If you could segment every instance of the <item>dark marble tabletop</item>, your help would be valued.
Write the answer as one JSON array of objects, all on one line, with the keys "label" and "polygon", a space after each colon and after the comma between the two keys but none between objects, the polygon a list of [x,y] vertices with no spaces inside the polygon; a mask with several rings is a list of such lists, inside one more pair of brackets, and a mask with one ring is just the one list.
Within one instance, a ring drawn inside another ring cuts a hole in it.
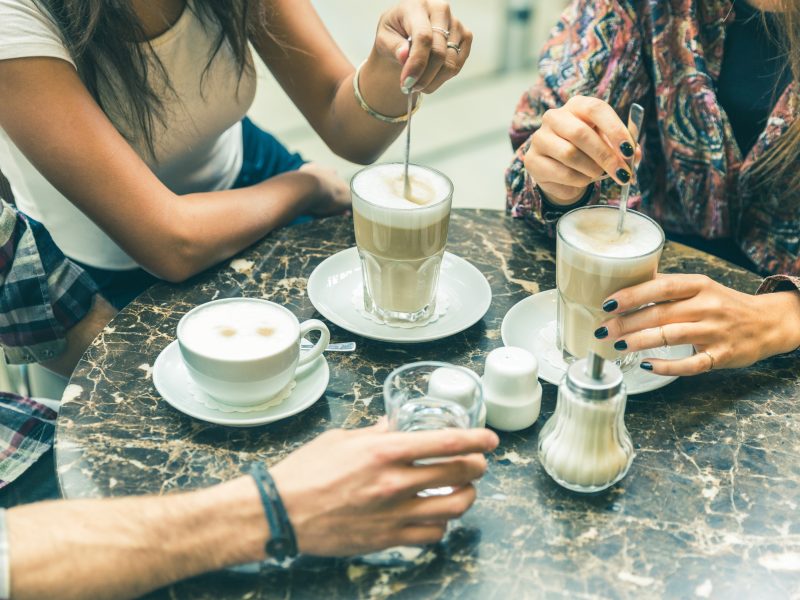
[{"label": "dark marble tabletop", "polygon": [[[679,381],[659,391],[629,399],[626,420],[638,455],[623,482],[599,495],[583,496],[559,488],[544,472],[535,456],[538,431],[555,406],[555,387],[545,383],[542,416],[532,428],[504,436],[479,487],[479,500],[443,543],[430,548],[412,564],[393,568],[367,566],[358,560],[298,559],[290,569],[270,568],[256,576],[226,573],[207,575],[152,595],[173,598],[452,598],[511,599],[532,597],[609,598],[674,597],[687,598],[786,597],[800,594],[800,459],[799,356],[782,356],[745,370],[717,372]],[[453,214],[449,250],[470,260],[489,279],[495,298],[486,318],[468,330],[444,341],[401,347],[357,338],[333,325],[332,339],[359,341],[355,354],[330,354],[331,380],[326,395],[311,408],[289,420],[253,429],[231,429],[200,422],[175,411],[156,394],[150,373],[158,353],[173,339],[178,319],[194,305],[216,298],[242,295],[263,297],[290,307],[301,319],[315,316],[304,289],[308,275],[325,257],[353,245],[352,222],[346,218],[332,218],[278,231],[239,257],[180,286],[156,285],[118,315],[89,349],[72,378],[59,419],[56,454],[60,485],[67,498],[167,492],[211,484],[238,475],[252,460],[276,461],[325,429],[370,425],[384,412],[379,388],[391,368],[416,359],[441,359],[482,371],[484,354],[501,345],[500,324],[509,307],[531,294],[554,287],[554,252],[552,243],[495,211],[458,211]],[[665,271],[703,272],[739,290],[754,292],[759,281],[754,275],[682,246],[668,245],[661,264]]]}]

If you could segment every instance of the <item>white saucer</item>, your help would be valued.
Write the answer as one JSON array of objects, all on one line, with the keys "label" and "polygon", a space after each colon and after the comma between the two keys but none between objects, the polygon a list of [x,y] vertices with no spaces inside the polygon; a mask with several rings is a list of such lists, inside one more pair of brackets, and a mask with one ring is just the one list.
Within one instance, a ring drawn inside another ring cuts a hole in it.
[{"label": "white saucer", "polygon": [[[538,293],[515,304],[504,317],[501,329],[503,343],[507,346],[521,347],[533,353],[539,362],[539,378],[558,386],[566,370],[567,365],[561,357],[561,353],[556,347],[557,291],[553,289]],[[656,390],[669,384],[678,377],[657,375],[635,367],[623,375],[629,396]],[[646,351],[647,356],[655,358],[678,359],[690,356],[694,353],[692,345],[680,345]]]},{"label": "white saucer", "polygon": [[238,413],[212,408],[216,401],[208,395],[201,400],[194,397],[189,389],[194,389],[196,393],[202,393],[194,386],[183,361],[177,341],[173,341],[160,354],[154,364],[152,376],[155,387],[164,400],[177,410],[197,419],[221,425],[237,427],[248,427],[262,425],[283,419],[298,413],[313,405],[325,392],[329,379],[329,368],[324,355],[308,365],[298,370],[296,374],[296,385],[287,399],[277,406],[251,412]]},{"label": "white saucer", "polygon": [[358,312],[352,305],[353,292],[362,286],[361,266],[357,250],[354,246],[325,259],[312,273],[307,284],[309,298],[316,310],[328,320],[348,331],[369,339],[402,343],[417,343],[442,339],[460,332],[474,325],[485,315],[491,303],[492,293],[488,282],[480,271],[464,259],[446,252],[443,259],[440,278],[440,292],[446,294],[450,303],[448,311],[435,321],[420,327],[405,329],[374,322]]}]

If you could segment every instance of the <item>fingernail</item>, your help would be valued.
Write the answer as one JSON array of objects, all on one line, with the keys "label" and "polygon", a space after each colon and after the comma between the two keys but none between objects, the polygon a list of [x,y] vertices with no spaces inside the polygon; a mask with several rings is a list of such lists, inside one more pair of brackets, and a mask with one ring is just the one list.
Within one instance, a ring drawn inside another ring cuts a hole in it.
[{"label": "fingernail", "polygon": [[408,94],[412,91],[414,86],[417,82],[417,78],[412,76],[408,76],[405,80],[401,89],[404,94]]},{"label": "fingernail", "polygon": [[607,301],[602,305],[602,309],[606,312],[612,312],[618,308],[618,303],[615,299],[611,299]]},{"label": "fingernail", "polygon": [[607,327],[603,326],[595,330],[594,335],[597,339],[603,339],[607,337],[608,335],[608,331]]},{"label": "fingernail", "polygon": [[649,371],[653,371],[653,366],[650,362],[646,361],[645,361],[641,363],[640,362],[640,367],[644,370]]},{"label": "fingernail", "polygon": [[628,348],[626,341],[624,340],[618,340],[618,341],[614,343],[614,348],[618,351],[624,351]]},{"label": "fingernail", "polygon": [[623,155],[627,158],[631,158],[634,154],[634,148],[629,142],[625,141],[620,144],[620,149]]},{"label": "fingernail", "polygon": [[616,171],[616,175],[619,180],[624,184],[628,183],[631,178],[631,173],[626,170],[621,168]]}]

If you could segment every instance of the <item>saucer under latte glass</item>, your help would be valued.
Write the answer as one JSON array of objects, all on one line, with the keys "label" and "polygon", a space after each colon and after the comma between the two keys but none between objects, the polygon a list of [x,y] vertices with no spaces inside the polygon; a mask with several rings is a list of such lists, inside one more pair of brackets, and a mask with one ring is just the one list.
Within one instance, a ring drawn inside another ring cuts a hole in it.
[{"label": "saucer under latte glass", "polygon": [[589,206],[573,210],[560,217],[557,226],[556,276],[558,293],[557,314],[557,343],[565,361],[569,363],[588,356],[590,351],[620,366],[623,371],[628,370],[638,362],[638,353],[622,353],[614,349],[613,340],[595,338],[594,333],[611,315],[602,309],[604,301],[620,290],[651,280],[655,277],[665,239],[664,232],[656,222],[640,213],[628,209],[622,233],[617,232],[619,208],[607,206]]},{"label": "saucer under latte glass", "polygon": [[436,314],[439,274],[447,239],[453,191],[453,185],[445,175],[433,169],[413,164],[409,166],[411,193],[408,199],[404,195],[403,163],[373,165],[360,171],[352,178],[351,187],[356,242],[362,267],[364,307],[366,313],[386,324],[425,324]]}]

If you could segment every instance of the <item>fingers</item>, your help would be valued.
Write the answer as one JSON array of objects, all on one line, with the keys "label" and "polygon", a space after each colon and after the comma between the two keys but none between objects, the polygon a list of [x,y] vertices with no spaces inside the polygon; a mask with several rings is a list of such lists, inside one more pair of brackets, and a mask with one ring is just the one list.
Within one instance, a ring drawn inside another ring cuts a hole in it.
[{"label": "fingers", "polygon": [[605,322],[602,327],[595,332],[595,336],[599,339],[607,338],[611,340],[618,340],[637,332],[675,323],[693,323],[702,319],[702,312],[690,302],[670,302],[652,305]]},{"label": "fingers", "polygon": [[[428,28],[432,36],[425,68],[414,87],[414,91],[431,91],[427,89],[437,77],[444,66],[449,52],[447,45],[448,39],[441,30],[449,31],[451,19],[450,8],[446,2],[429,2]],[[414,43],[412,39],[412,54],[414,51]]]},{"label": "fingers", "polygon": [[535,149],[536,154],[549,157],[585,176],[590,182],[602,177],[605,172],[593,159],[573,144],[557,135],[550,129],[541,129],[534,134],[532,141],[532,145]]},{"label": "fingers", "polygon": [[652,359],[644,357],[641,364],[644,369],[659,375],[668,376],[688,376],[700,374],[709,371],[712,366],[711,358],[702,351],[690,357],[678,360],[674,360]]},{"label": "fingers", "polygon": [[[417,88],[418,83],[426,72],[434,41],[434,34],[428,11],[420,4],[411,4],[403,14],[401,18],[403,28],[408,34],[411,39],[411,46],[408,58],[401,72],[402,90],[407,93]],[[441,58],[442,63],[444,59],[443,52]]]},{"label": "fingers", "polygon": [[402,432],[391,432],[382,436],[382,452],[391,454],[394,461],[408,464],[422,459],[455,456],[468,454],[489,452],[497,446],[499,439],[495,433],[487,429],[476,428],[463,430],[457,429],[449,429],[434,431]]},{"label": "fingers", "polygon": [[608,103],[598,99],[584,96],[575,96],[567,102],[566,107],[579,118],[591,126],[607,138],[614,150],[626,160],[630,159],[634,154],[637,143],[632,137],[627,127]]},{"label": "fingers", "polygon": [[604,311],[612,313],[624,313],[648,304],[685,299],[695,296],[703,289],[714,282],[705,275],[691,275],[659,274],[653,280],[628,288],[618,291],[606,300],[603,305]]},{"label": "fingers", "polygon": [[473,504],[477,495],[475,487],[470,484],[455,490],[452,494],[441,496],[433,496],[422,498],[418,497],[410,500],[402,507],[402,512],[397,514],[396,517],[400,523],[410,525],[418,523],[445,521],[461,517]]},{"label": "fingers", "polygon": [[594,179],[570,167],[551,157],[535,154],[526,159],[526,166],[533,176],[538,185],[553,183],[574,188],[585,189]]},{"label": "fingers", "polygon": [[[542,123],[557,135],[573,145],[613,178],[618,184],[623,185],[629,183],[632,178],[632,174],[619,149],[614,149],[605,142],[594,126],[570,110],[553,110],[545,112]],[[619,119],[609,106],[601,102],[620,124]]]},{"label": "fingers", "polygon": [[418,465],[407,468],[410,489],[414,491],[421,491],[425,489],[450,486],[455,487],[464,486],[479,478],[486,472],[487,462],[482,454],[473,454],[425,465]]},{"label": "fingers", "polygon": [[[472,45],[473,33],[456,19],[451,17],[450,28],[450,35],[447,39],[439,32],[436,33],[451,45],[446,47],[446,51],[444,63],[434,79],[423,89],[427,93],[433,93],[447,81],[457,75],[462,69],[470,54]],[[451,46],[456,45],[458,49]]]},{"label": "fingers", "polygon": [[410,526],[400,530],[397,535],[397,540],[389,545],[423,545],[436,543],[441,540],[446,532],[447,522],[441,523]]},{"label": "fingers", "polygon": [[710,331],[701,323],[674,323],[629,334],[615,340],[615,348],[630,352],[634,352],[662,347],[666,345],[673,346],[685,344],[701,344],[710,341]]}]

